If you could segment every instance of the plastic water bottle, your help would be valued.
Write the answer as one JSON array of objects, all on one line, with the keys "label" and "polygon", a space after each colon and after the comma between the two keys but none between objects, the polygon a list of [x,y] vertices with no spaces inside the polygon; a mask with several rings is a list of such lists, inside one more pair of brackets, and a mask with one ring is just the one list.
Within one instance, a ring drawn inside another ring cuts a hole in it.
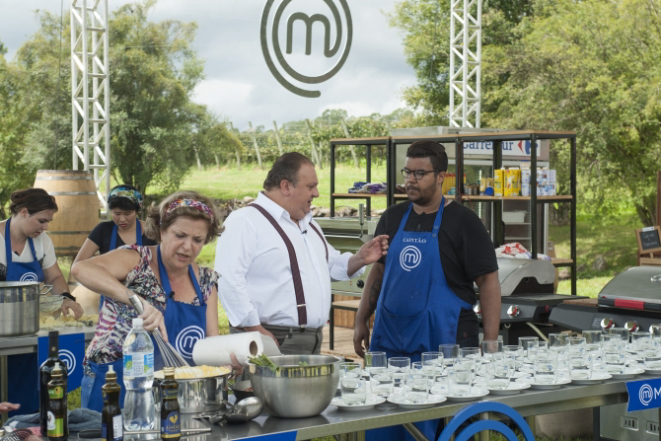
[{"label": "plastic water bottle", "polygon": [[124,426],[125,430],[137,431],[156,429],[156,411],[152,389],[154,370],[154,347],[150,337],[143,327],[143,320],[136,317],[133,321],[133,327],[125,339],[123,347],[123,379],[126,390],[123,413]]}]

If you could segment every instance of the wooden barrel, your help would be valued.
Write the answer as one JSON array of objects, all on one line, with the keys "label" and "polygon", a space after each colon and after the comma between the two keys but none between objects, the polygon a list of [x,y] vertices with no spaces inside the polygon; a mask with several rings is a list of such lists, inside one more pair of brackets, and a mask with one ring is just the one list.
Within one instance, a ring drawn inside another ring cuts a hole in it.
[{"label": "wooden barrel", "polygon": [[99,223],[101,204],[98,198],[92,173],[84,171],[64,170],[38,170],[36,177],[34,187],[45,189],[49,194],[55,197],[58,207],[58,211],[49,225],[47,231],[54,245],[55,253],[58,257],[63,256],[76,256],[92,229]]}]

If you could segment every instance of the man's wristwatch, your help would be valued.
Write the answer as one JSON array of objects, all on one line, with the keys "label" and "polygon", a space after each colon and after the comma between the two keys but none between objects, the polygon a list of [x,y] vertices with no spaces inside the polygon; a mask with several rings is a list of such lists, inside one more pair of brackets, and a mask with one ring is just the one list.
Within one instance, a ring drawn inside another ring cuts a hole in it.
[{"label": "man's wristwatch", "polygon": [[65,292],[61,293],[62,296],[75,302],[76,302],[76,298],[70,293],[68,292]]}]

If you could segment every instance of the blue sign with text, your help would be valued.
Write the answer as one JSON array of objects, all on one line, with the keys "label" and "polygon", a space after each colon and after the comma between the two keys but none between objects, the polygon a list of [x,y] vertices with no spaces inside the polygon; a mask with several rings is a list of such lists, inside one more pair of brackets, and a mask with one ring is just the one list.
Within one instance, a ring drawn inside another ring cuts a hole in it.
[{"label": "blue sign with text", "polygon": [[634,381],[626,383],[629,398],[627,411],[630,412],[657,408],[661,407],[661,379],[650,379],[648,380]]},{"label": "blue sign with text", "polygon": [[292,431],[288,432],[276,433],[274,434],[257,436],[253,437],[243,438],[241,439],[247,439],[251,441],[295,441],[297,436],[297,431]]},{"label": "blue sign with text", "polygon": [[[80,387],[83,375],[83,368],[82,364],[85,353],[85,337],[83,333],[67,334],[59,336],[59,358],[63,361],[67,368],[67,393]],[[38,338],[38,367],[48,358],[48,336],[43,336]]]}]

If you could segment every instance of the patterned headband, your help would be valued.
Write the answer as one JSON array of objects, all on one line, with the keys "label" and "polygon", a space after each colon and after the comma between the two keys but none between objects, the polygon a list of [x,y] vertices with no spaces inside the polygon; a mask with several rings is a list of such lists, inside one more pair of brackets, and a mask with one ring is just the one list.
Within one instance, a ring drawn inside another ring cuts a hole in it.
[{"label": "patterned headband", "polygon": [[184,207],[188,207],[196,209],[201,211],[208,215],[210,219],[210,223],[213,223],[214,217],[212,210],[204,203],[200,201],[193,199],[180,199],[173,201],[169,204],[164,213],[163,218],[164,219],[170,216],[177,208]]},{"label": "patterned headband", "polygon": [[126,198],[130,200],[137,207],[137,211],[141,211],[143,207],[143,198],[140,192],[126,187],[121,186],[111,190],[108,199],[109,204],[111,200],[117,198]]}]

